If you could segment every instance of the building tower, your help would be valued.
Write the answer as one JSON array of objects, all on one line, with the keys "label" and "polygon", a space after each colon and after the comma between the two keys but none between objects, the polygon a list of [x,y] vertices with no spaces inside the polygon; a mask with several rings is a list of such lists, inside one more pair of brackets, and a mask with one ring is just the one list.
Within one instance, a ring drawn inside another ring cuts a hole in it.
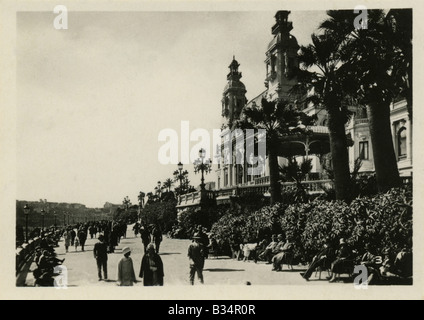
[{"label": "building tower", "polygon": [[227,127],[231,130],[233,126],[233,122],[239,118],[241,112],[245,105],[247,101],[245,95],[247,91],[244,84],[240,80],[242,73],[238,71],[240,64],[236,61],[233,55],[233,59],[229,67],[230,71],[227,77],[227,83],[224,89],[222,101],[222,122],[223,126]]},{"label": "building tower", "polygon": [[296,84],[296,80],[294,76],[294,72],[299,66],[297,55],[299,48],[297,40],[290,32],[293,28],[292,22],[287,19],[291,11],[278,11],[275,16],[276,22],[272,29],[273,39],[268,46],[265,63],[266,63],[266,74],[265,85],[268,89],[267,93],[268,99],[273,100],[277,99],[290,100],[289,95],[290,89]]}]

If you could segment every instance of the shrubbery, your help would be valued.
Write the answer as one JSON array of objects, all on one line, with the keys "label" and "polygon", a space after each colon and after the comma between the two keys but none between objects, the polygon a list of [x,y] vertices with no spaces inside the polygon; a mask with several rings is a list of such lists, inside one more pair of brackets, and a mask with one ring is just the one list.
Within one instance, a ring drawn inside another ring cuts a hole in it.
[{"label": "shrubbery", "polygon": [[240,213],[229,212],[213,225],[212,231],[218,239],[224,240],[229,239],[233,236],[238,236],[250,242],[254,242],[266,235],[280,231],[284,233],[293,235],[296,246],[295,256],[297,261],[309,262],[313,256],[322,246],[326,238],[331,238],[336,246],[340,238],[345,238],[349,245],[362,254],[366,243],[374,244],[380,253],[386,248],[396,253],[404,246],[412,249],[412,193],[410,188],[393,189],[389,192],[371,197],[363,197],[355,199],[350,205],[339,201],[328,201],[320,199],[316,199],[311,202],[287,205],[279,204],[265,207],[257,211]]}]

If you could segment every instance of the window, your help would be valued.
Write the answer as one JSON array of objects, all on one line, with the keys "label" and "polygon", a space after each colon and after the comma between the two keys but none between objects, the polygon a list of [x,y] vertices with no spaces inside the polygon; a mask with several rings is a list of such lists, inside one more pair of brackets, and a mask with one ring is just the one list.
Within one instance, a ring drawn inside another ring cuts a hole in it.
[{"label": "window", "polygon": [[361,141],[363,142],[359,142],[359,158],[362,160],[369,160],[369,142],[367,141]]},{"label": "window", "polygon": [[399,159],[403,159],[407,157],[407,131],[405,127],[403,125],[398,132],[397,138],[398,142],[398,155]]}]

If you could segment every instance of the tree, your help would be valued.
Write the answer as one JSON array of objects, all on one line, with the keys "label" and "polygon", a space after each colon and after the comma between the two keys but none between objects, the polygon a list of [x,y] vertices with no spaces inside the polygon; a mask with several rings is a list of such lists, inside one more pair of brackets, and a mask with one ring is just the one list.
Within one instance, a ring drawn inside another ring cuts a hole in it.
[{"label": "tree", "polygon": [[171,179],[170,178],[166,179],[163,183],[163,188],[168,190],[166,191],[169,192],[170,192],[170,190],[172,187],[174,183],[175,182]]},{"label": "tree", "polygon": [[128,196],[126,196],[123,201],[123,203],[125,210],[128,210],[129,208],[130,206],[131,208],[132,204]]},{"label": "tree", "polygon": [[189,174],[187,170],[182,171],[176,170],[173,174],[174,178],[174,182],[179,186],[175,187],[175,192],[177,196],[182,195],[193,192],[197,191],[196,190],[191,184],[190,186],[190,181],[188,178],[188,174]]},{"label": "tree", "polygon": [[303,133],[307,132],[298,124],[302,123],[305,126],[309,125],[315,120],[304,113],[296,110],[293,105],[286,101],[279,100],[273,101],[269,101],[264,97],[262,97],[261,106],[252,106],[244,109],[240,120],[236,124],[239,128],[246,129],[262,129],[266,131],[267,154],[269,163],[270,179],[271,205],[281,201],[281,189],[279,175],[278,152],[280,141],[290,134]]},{"label": "tree", "polygon": [[144,205],[144,203],[146,195],[143,191],[140,191],[138,197],[139,205],[141,209]]},{"label": "tree", "polygon": [[[351,94],[356,96],[361,103],[367,106],[367,110],[378,189],[383,192],[393,187],[397,187],[401,184],[392,137],[390,118],[390,106],[399,95],[404,94],[411,105],[412,95],[412,46],[411,42],[412,36],[412,27],[406,33],[408,38],[403,42],[399,39],[403,35],[399,31],[394,37],[393,26],[388,22],[384,10],[368,10],[368,27],[355,29],[352,23],[355,15],[353,11],[328,11],[329,18],[321,24],[321,28],[331,36],[342,40],[341,60],[347,67],[350,82],[348,87]],[[403,19],[404,23],[408,19]],[[403,17],[408,14],[401,15]]]},{"label": "tree", "polygon": [[293,92],[300,93],[306,95],[305,103],[312,103],[317,106],[322,106],[328,112],[328,124],[330,140],[330,144],[334,175],[336,196],[338,200],[348,200],[350,196],[350,183],[348,147],[345,126],[349,119],[349,112],[347,106],[344,102],[345,91],[342,84],[346,83],[345,74],[345,67],[341,62],[340,52],[341,48],[341,41],[337,38],[327,33],[319,35],[313,34],[311,37],[313,43],[307,46],[302,46],[300,50],[299,61],[302,67],[298,72],[297,76],[299,83],[293,88]]}]

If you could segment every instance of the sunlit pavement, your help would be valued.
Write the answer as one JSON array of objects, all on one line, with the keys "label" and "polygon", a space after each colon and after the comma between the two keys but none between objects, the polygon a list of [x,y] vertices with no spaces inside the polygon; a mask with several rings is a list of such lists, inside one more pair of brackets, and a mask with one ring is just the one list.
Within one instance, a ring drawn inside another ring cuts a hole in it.
[{"label": "sunlit pavement", "polygon": [[[211,257],[205,261],[204,275],[205,285],[243,285],[249,282],[253,285],[300,285],[311,286],[316,285],[339,286],[349,286],[353,288],[353,283],[329,283],[326,279],[327,273],[322,271],[322,280],[316,279],[314,273],[309,282],[305,281],[299,274],[305,270],[305,266],[294,266],[294,270],[289,270],[287,265],[283,265],[283,272],[272,272],[272,265],[268,265],[261,261],[256,264],[252,261],[246,262],[233,260],[227,257]],[[108,281],[98,281],[96,262],[93,255],[93,248],[98,239],[87,239],[85,251],[81,252],[81,246],[76,253],[74,246],[70,248],[69,252],[65,253],[63,241],[59,243],[60,247],[55,249],[59,259],[66,259],[64,263],[68,271],[68,287],[117,286],[117,265],[122,256],[122,248],[129,246],[132,250],[132,257],[138,282],[135,286],[143,286],[142,281],[138,276],[144,249],[140,237],[135,237],[132,231],[132,226],[128,226],[127,239],[122,238],[120,243],[113,254],[108,254]],[[169,239],[165,235],[159,252],[164,264],[164,286],[170,286],[189,285],[189,264],[187,252],[190,240]],[[27,277],[26,286],[33,286],[34,280],[31,272]],[[200,285],[196,278],[195,285]],[[36,267],[33,263],[31,270]]]}]

